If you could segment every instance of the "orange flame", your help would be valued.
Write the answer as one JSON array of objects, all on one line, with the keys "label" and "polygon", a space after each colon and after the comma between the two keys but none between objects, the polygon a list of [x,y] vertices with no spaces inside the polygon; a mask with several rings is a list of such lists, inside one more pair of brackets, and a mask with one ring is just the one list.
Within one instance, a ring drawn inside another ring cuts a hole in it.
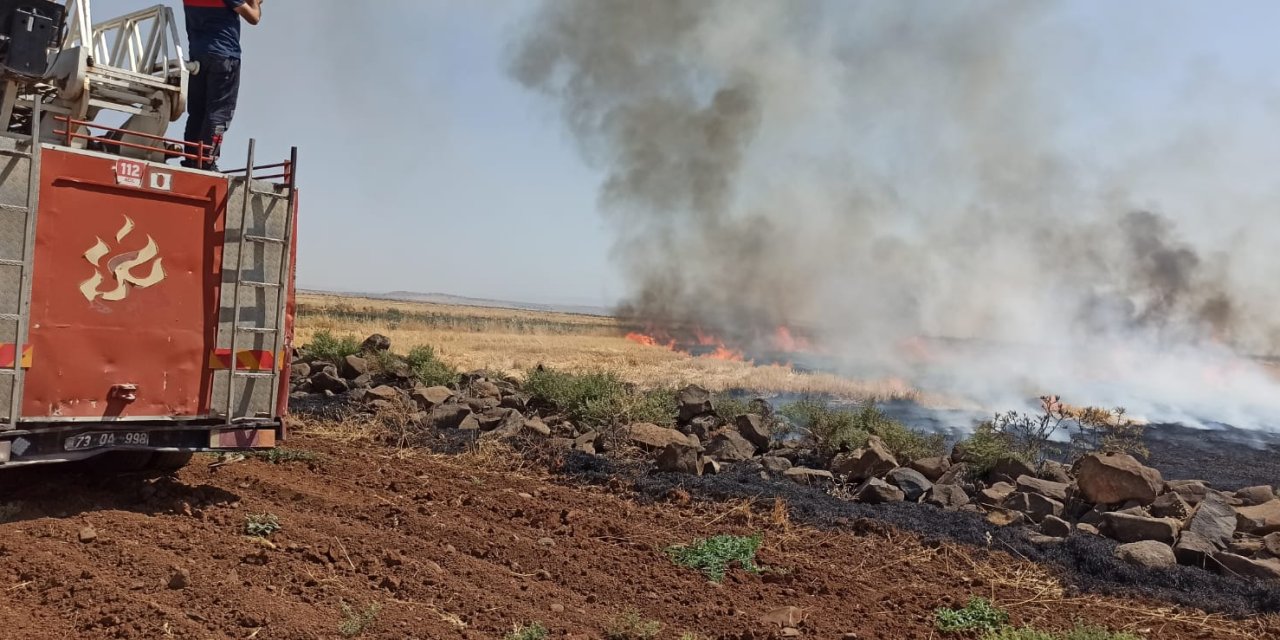
[{"label": "orange flame", "polygon": [[812,349],[811,343],[803,337],[794,336],[790,329],[785,326],[778,326],[773,337],[773,347],[778,351],[794,353],[794,352],[809,351]]},{"label": "orange flame", "polygon": [[737,350],[729,349],[724,344],[719,344],[714,352],[705,355],[704,357],[712,359],[729,361],[742,362],[745,360],[742,352]]}]

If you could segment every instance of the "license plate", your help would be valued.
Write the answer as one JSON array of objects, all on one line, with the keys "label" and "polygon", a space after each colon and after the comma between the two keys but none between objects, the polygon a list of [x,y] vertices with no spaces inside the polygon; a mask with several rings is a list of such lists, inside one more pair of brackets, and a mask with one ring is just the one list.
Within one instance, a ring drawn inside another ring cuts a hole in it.
[{"label": "license plate", "polygon": [[120,431],[118,432],[94,432],[84,433],[69,437],[65,440],[64,449],[68,451],[78,451],[109,447],[136,446],[149,446],[149,432],[128,432]]}]

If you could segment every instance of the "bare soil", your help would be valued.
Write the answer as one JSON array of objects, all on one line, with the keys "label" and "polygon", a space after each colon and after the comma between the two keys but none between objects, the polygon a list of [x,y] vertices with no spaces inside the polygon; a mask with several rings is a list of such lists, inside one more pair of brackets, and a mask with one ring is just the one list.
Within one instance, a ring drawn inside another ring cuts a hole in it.
[{"label": "bare soil", "polygon": [[[933,609],[985,595],[1010,611],[1015,622],[1062,630],[1081,620],[1154,638],[1280,638],[1280,619],[1270,615],[1231,619],[1143,598],[1072,593],[1045,567],[996,551],[950,543],[928,543],[883,523],[858,520],[837,531],[792,523],[785,501],[705,502],[673,488],[662,502],[640,501],[627,483],[574,484],[498,453],[439,456],[303,436],[288,445],[321,453],[321,462],[275,464],[253,459],[211,468],[212,457],[201,458],[172,477],[126,475],[103,478],[56,467],[13,471],[0,475],[5,523],[0,525],[0,635],[9,638],[217,638],[300,639],[340,637],[344,603],[356,612],[377,604],[378,612],[357,638],[501,638],[519,623],[541,621],[555,638],[601,638],[613,620],[629,608],[663,625],[662,639],[693,631],[703,638],[772,638],[782,633],[767,614],[789,605],[803,610],[802,637],[878,639],[934,638]],[[711,535],[765,533],[759,561],[771,569],[758,577],[735,569],[722,585],[672,563],[661,549]],[[267,544],[243,534],[247,516],[263,513],[276,515],[282,527]]]}]

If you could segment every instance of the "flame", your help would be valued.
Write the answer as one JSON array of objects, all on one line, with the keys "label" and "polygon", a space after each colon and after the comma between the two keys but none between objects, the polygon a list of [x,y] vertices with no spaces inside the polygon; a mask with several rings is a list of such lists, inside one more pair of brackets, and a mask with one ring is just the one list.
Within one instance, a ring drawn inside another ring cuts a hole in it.
[{"label": "flame", "polygon": [[703,357],[720,360],[740,362],[744,362],[745,359],[741,351],[730,349],[723,344],[719,344],[714,352],[704,355]]},{"label": "flame", "polygon": [[658,343],[655,337],[635,332],[630,332],[625,337],[626,340],[646,346],[657,346]]},{"label": "flame", "polygon": [[772,340],[774,349],[779,351],[791,353],[799,352],[812,351],[812,345],[805,337],[796,337],[786,325],[777,327]]}]

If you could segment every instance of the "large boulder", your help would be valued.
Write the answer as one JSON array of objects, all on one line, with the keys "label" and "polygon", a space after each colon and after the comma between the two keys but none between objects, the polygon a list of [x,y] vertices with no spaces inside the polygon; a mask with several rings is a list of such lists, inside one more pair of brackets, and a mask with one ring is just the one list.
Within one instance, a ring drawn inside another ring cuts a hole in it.
[{"label": "large boulder", "polygon": [[676,430],[649,423],[636,423],[627,427],[628,440],[631,444],[644,450],[656,452],[662,451],[672,444],[688,444],[689,439],[687,435]]},{"label": "large boulder", "polygon": [[698,476],[702,475],[704,468],[704,462],[698,447],[693,446],[689,441],[673,442],[665,447],[658,456],[656,462],[656,469],[661,472],[686,474]]},{"label": "large boulder", "polygon": [[361,352],[368,354],[390,351],[391,346],[391,340],[386,336],[379,334],[372,334],[362,343]]},{"label": "large boulder", "polygon": [[[426,415],[425,426],[435,429],[460,429],[468,418],[475,423],[475,419],[471,410],[466,404],[452,403],[435,407]],[[476,423],[474,428],[478,429],[480,425]]]},{"label": "large boulder", "polygon": [[1156,518],[1118,513],[1105,513],[1103,517],[1102,531],[1110,537],[1121,542],[1137,542],[1145,540],[1153,540],[1172,545],[1176,542],[1180,527],[1180,522],[1174,519],[1166,518]]},{"label": "large boulder", "polygon": [[952,463],[948,470],[944,472],[942,476],[935,480],[935,484],[953,484],[958,485],[964,483],[970,471],[970,466],[966,463]]},{"label": "large boulder", "polygon": [[1058,483],[1069,484],[1073,481],[1070,472],[1070,467],[1064,464],[1052,460],[1048,460],[1043,463],[1040,470],[1039,477],[1043,479]]},{"label": "large boulder", "polygon": [[525,417],[516,410],[502,408],[493,408],[477,416],[480,426],[480,431],[491,432],[494,437],[504,438],[516,436],[524,429]]},{"label": "large boulder", "polygon": [[1207,567],[1212,556],[1220,550],[1211,542],[1194,531],[1185,530],[1180,534],[1177,544],[1173,547],[1178,563],[1191,566]]},{"label": "large boulder", "polygon": [[845,476],[851,481],[858,482],[873,477],[878,477],[898,467],[897,461],[884,443],[879,437],[872,435],[868,439],[867,445],[850,453],[838,455],[832,463],[831,470],[836,475]]},{"label": "large boulder", "polygon": [[960,486],[952,484],[935,484],[925,497],[923,502],[948,510],[955,510],[969,504],[970,500],[969,496]]},{"label": "large boulder", "polygon": [[740,435],[761,451],[767,451],[771,444],[771,435],[766,421],[761,415],[750,413],[740,415],[735,418],[735,425]]},{"label": "large boulder", "polygon": [[755,456],[756,446],[736,432],[727,430],[712,438],[706,446],[706,455],[722,462],[734,462],[748,460]]},{"label": "large boulder", "polygon": [[1093,453],[1085,456],[1077,463],[1076,472],[1078,486],[1085,497],[1091,502],[1103,504],[1118,504],[1134,501],[1142,505],[1151,504],[1160,493],[1164,485],[1159,471],[1142,465],[1130,455],[1117,453]]},{"label": "large boulder", "polygon": [[340,364],[343,377],[349,380],[354,379],[362,375],[369,373],[369,366],[367,360],[357,355],[347,355]]},{"label": "large boulder", "polygon": [[1150,540],[1118,545],[1113,553],[1116,558],[1130,564],[1146,568],[1165,568],[1175,566],[1177,562],[1173,549],[1166,543]]},{"label": "large boulder", "polygon": [[1066,538],[1072,533],[1073,529],[1071,523],[1059,517],[1051,515],[1046,515],[1040,524],[1040,529],[1042,534],[1057,538]]},{"label": "large boulder", "polygon": [[976,498],[977,502],[984,505],[993,506],[1000,506],[1016,489],[1012,484],[1001,482],[997,482],[979,492]]},{"label": "large boulder", "polygon": [[456,400],[457,396],[453,390],[444,386],[436,386],[428,387],[420,386],[413,389],[410,395],[411,399],[423,410],[429,410],[439,406]]},{"label": "large boulder", "polygon": [[679,429],[683,432],[698,437],[700,441],[704,442],[708,441],[719,432],[724,423],[718,415],[714,414],[706,414],[695,417],[686,423],[681,422]]},{"label": "large boulder", "polygon": [[1039,523],[1046,517],[1051,516],[1061,517],[1064,507],[1061,502],[1036,493],[1019,491],[1010,494],[1002,504],[1004,508],[1020,512],[1026,515],[1031,521]]},{"label": "large boulder", "polygon": [[1274,558],[1280,559],[1280,533],[1273,533],[1265,536],[1263,539],[1264,550]]},{"label": "large boulder", "polygon": [[1023,475],[1016,478],[1015,485],[1019,491],[1037,494],[1061,502],[1066,502],[1069,484],[1045,480],[1027,475]]},{"label": "large boulder", "polygon": [[920,473],[931,482],[937,482],[952,466],[949,458],[941,457],[932,457],[912,461],[909,466]]},{"label": "large boulder", "polygon": [[1234,495],[1240,500],[1243,506],[1258,506],[1277,499],[1277,495],[1274,489],[1268,485],[1262,485],[1260,486],[1248,487],[1236,491]]},{"label": "large boulder", "polygon": [[689,422],[695,417],[713,412],[713,406],[710,391],[696,385],[689,385],[679,391],[677,398],[679,410],[679,419],[681,423]]},{"label": "large boulder", "polygon": [[1206,495],[1194,511],[1184,527],[1186,531],[1194,533],[1218,549],[1224,549],[1231,541],[1237,527],[1237,514],[1220,493],[1213,492]]},{"label": "large boulder", "polygon": [[1006,457],[998,460],[988,473],[987,477],[989,481],[1014,483],[1019,476],[1034,476],[1036,472],[1034,467],[1030,464],[1018,458],[1012,457]]},{"label": "large boulder", "polygon": [[1196,506],[1211,490],[1206,482],[1198,480],[1171,480],[1166,483],[1166,490],[1177,494],[1187,502],[1190,506]]},{"label": "large boulder", "polygon": [[322,392],[327,391],[336,394],[345,393],[350,389],[347,381],[337,375],[336,372],[329,370],[333,367],[328,367],[313,374],[310,380],[311,386],[315,391]]},{"label": "large boulder", "polygon": [[887,481],[902,490],[906,501],[918,502],[933,485],[925,476],[916,470],[904,467],[900,467],[889,472],[886,477]]},{"label": "large boulder", "polygon": [[853,497],[859,501],[870,504],[881,504],[893,502],[902,502],[905,498],[904,491],[878,478],[872,477],[863,482],[854,492]]},{"label": "large boulder", "polygon": [[[1193,508],[1178,494],[1174,492],[1169,492],[1160,496],[1149,506],[1148,511],[1153,517],[1169,517],[1181,519],[1185,519],[1193,513]],[[1231,523],[1234,528],[1234,512],[1231,512]]]},{"label": "large boulder", "polygon": [[394,403],[402,398],[401,393],[398,389],[387,385],[383,385],[368,390],[365,396],[366,402],[372,402],[381,400],[390,403]]},{"label": "large boulder", "polygon": [[1280,499],[1274,499],[1260,505],[1236,508],[1237,516],[1237,529],[1242,532],[1262,536],[1280,531]]},{"label": "large boulder", "polygon": [[1225,572],[1245,577],[1274,581],[1280,581],[1280,560],[1269,559],[1263,560],[1255,560],[1231,553],[1225,552],[1218,552],[1213,555],[1213,559],[1221,568]]},{"label": "large boulder", "polygon": [[791,461],[786,458],[775,456],[765,456],[760,459],[761,464],[765,471],[776,474],[780,474],[785,472],[794,466]]}]

